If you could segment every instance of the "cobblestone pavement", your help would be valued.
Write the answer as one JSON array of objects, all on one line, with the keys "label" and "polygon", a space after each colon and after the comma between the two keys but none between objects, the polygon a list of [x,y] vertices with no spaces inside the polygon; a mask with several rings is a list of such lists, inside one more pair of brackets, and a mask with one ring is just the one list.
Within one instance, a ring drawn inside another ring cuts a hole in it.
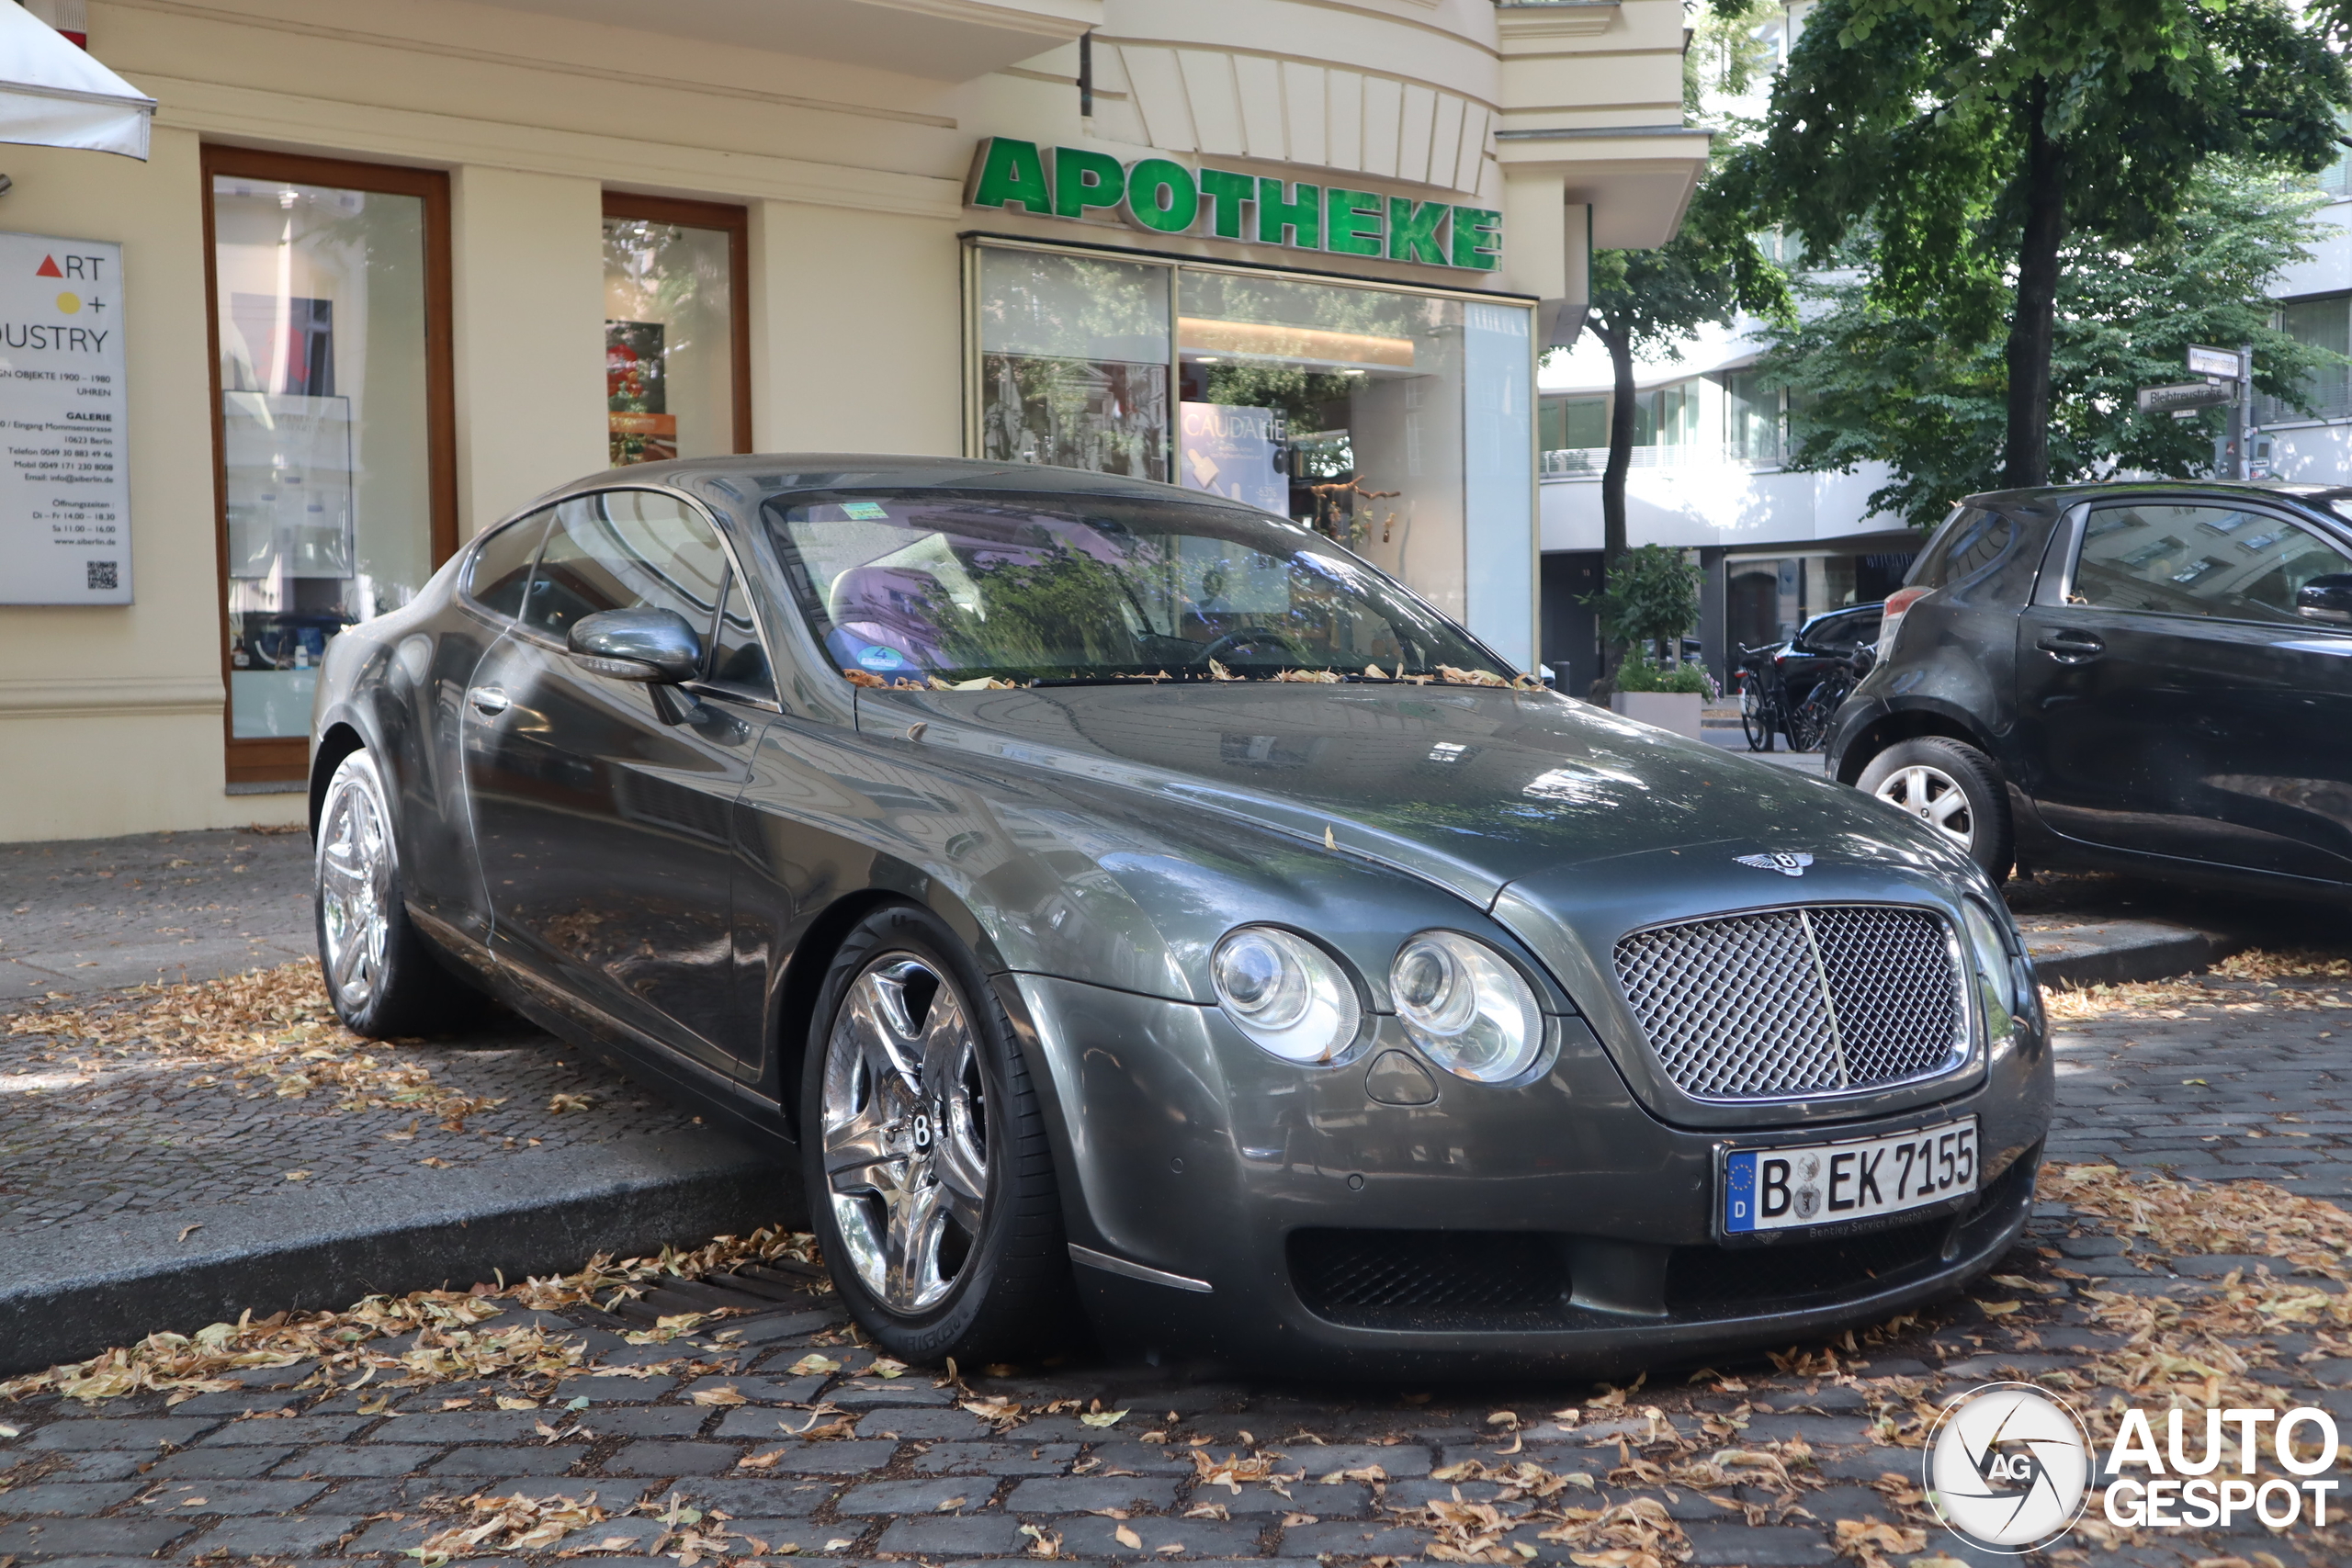
[{"label": "cobblestone pavement", "polygon": [[105,840],[0,845],[0,1013],[58,993],[78,995],[164,979],[201,978],[273,964],[311,953],[310,840],[300,831],[244,829],[153,834]]},{"label": "cobblestone pavement", "polygon": [[[1654,1500],[1666,1539],[1653,1561],[1758,1565],[1849,1562],[2015,1562],[1966,1549],[1917,1514],[1918,1450],[1877,1440],[1922,1404],[2004,1375],[2055,1379],[2085,1410],[2120,1396],[2064,1372],[2122,1353],[2132,1332],[2117,1305],[2196,1314],[2236,1289],[2230,1270],[2292,1272],[2281,1258],[2132,1255],[2107,1226],[2048,1201],[1996,1280],[1892,1331],[1690,1376],[1663,1371],[1627,1398],[1586,1385],[1347,1389],[1196,1377],[1079,1350],[1057,1367],[992,1369],[957,1391],[920,1370],[883,1378],[825,1308],[742,1322],[738,1338],[628,1344],[619,1321],[582,1309],[529,1319],[585,1342],[590,1370],[566,1380],[320,1387],[309,1364],[238,1374],[239,1389],[168,1403],[151,1393],[87,1404],[46,1394],[1,1405],[0,1557],[43,1564],[385,1557],[474,1517],[468,1496],[589,1499],[606,1514],[541,1547],[616,1564],[812,1556],[947,1564],[990,1558],[1318,1560],[1346,1568],[1470,1540],[1451,1503],[1497,1500],[1496,1532],[1466,1560],[1641,1568],[1640,1550],[1510,1523],[1528,1511]],[[2228,983],[2057,1028],[2064,1112],[2051,1155],[2059,1162],[2098,1157],[2220,1181],[2260,1179],[2330,1198],[2352,1192],[2352,982]],[[2245,1517],[2230,1531],[2071,1538],[2059,1563],[2324,1563],[2352,1562],[2352,1539],[2304,1524],[2277,1534]],[[2290,1325],[2214,1340],[2205,1354],[2241,1358],[2282,1409],[2306,1404],[2352,1418],[2352,1359],[2335,1333]],[[1467,1460],[1570,1478],[1548,1502],[1450,1467]],[[1754,1456],[1717,1473],[1657,1470],[1728,1451]]]}]

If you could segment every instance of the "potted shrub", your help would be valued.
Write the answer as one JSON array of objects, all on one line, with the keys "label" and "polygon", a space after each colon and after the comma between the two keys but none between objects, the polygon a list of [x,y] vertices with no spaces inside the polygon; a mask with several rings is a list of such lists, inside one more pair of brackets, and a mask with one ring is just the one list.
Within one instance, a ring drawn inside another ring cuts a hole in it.
[{"label": "potted shrub", "polygon": [[1695,740],[1701,739],[1702,705],[1714,695],[1713,680],[1699,667],[1687,664],[1665,671],[1650,661],[1644,649],[1633,649],[1616,672],[1616,688],[1610,702],[1614,712]]}]

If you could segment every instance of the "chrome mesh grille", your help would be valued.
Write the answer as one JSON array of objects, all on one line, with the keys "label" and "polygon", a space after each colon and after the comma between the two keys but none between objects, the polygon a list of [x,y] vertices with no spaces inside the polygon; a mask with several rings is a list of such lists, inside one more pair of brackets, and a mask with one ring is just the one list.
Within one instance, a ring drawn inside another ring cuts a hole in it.
[{"label": "chrome mesh grille", "polygon": [[1711,1100],[1745,1100],[1830,1094],[1905,1081],[1950,1069],[1964,1055],[1966,1021],[1961,976],[1946,923],[1930,911],[1873,905],[1821,905],[1676,924],[1632,933],[1618,942],[1614,960],[1632,1010],[1668,1077],[1688,1094]]}]

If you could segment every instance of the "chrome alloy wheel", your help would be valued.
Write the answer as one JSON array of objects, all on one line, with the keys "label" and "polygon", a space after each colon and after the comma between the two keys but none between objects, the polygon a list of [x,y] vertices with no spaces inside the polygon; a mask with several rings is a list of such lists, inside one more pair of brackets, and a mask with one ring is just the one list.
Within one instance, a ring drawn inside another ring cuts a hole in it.
[{"label": "chrome alloy wheel", "polygon": [[987,1088],[976,1032],[955,986],[924,961],[901,951],[874,960],[855,977],[843,998],[828,1042],[820,1093],[824,1168],[832,1211],[849,1260],[865,1289],[894,1314],[917,1314],[944,1299],[978,1246],[985,1211],[990,1133]]},{"label": "chrome alloy wheel", "polygon": [[1913,764],[1896,769],[1879,784],[1873,794],[1880,799],[1918,817],[1962,850],[1972,848],[1975,827],[1965,790],[1952,775],[1931,765]]},{"label": "chrome alloy wheel", "polygon": [[345,765],[333,783],[322,827],[316,871],[328,980],[345,1013],[363,1010],[383,981],[389,939],[393,859],[384,812],[370,773]]}]

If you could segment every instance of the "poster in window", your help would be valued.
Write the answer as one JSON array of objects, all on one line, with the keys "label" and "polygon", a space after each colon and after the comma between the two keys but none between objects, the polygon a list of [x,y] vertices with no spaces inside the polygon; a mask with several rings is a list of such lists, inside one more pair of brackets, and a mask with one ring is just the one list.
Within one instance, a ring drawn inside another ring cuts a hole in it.
[{"label": "poster in window", "polygon": [[610,320],[606,321],[609,461],[613,467],[669,459],[677,457],[677,418],[667,411],[665,325],[662,322]]},{"label": "poster in window", "polygon": [[132,602],[125,413],[120,246],[114,243],[0,233],[0,431],[5,431],[6,467],[0,479],[0,604],[125,604]]}]

